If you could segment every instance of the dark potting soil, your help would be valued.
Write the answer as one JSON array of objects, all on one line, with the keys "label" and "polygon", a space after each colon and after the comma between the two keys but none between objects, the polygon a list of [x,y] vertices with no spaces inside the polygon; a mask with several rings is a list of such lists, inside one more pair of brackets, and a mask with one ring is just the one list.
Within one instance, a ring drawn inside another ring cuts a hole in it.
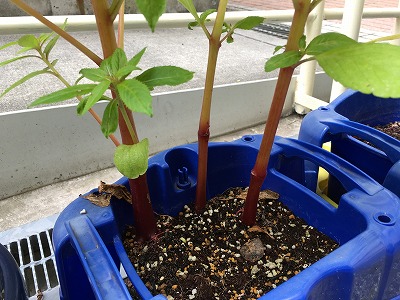
[{"label": "dark potting soil", "polygon": [[[128,228],[124,241],[125,248],[136,270],[153,295],[164,294],[170,299],[201,299],[205,300],[216,299],[256,299],[303,270],[337,248],[338,244],[297,217],[277,200],[277,194],[267,191],[261,192],[258,210],[257,225],[250,227],[243,225],[240,221],[240,211],[247,192],[239,187],[228,191],[208,202],[206,210],[201,214],[197,214],[187,205],[177,218],[162,215],[158,216],[159,235],[154,239],[145,243],[136,242],[134,228]],[[136,294],[131,283],[127,280],[133,299],[140,299]]]},{"label": "dark potting soil", "polygon": [[392,122],[388,124],[384,125],[375,126],[374,128],[379,130],[399,140],[400,140],[400,121],[395,121],[397,122]]}]

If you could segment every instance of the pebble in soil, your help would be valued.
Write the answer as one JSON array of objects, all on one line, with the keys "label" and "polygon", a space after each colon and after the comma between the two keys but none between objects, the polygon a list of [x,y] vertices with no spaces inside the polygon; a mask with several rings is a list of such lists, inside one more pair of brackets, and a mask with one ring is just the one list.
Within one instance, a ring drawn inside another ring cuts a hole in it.
[{"label": "pebble in soil", "polygon": [[[164,294],[170,299],[221,299],[256,299],[303,270],[337,248],[338,244],[297,217],[279,201],[261,196],[259,201],[257,225],[250,227],[243,225],[237,212],[243,207],[246,191],[239,188],[229,190],[208,202],[206,210],[201,214],[197,214],[187,205],[177,218],[162,215],[158,216],[158,225],[160,233],[154,240],[144,243],[135,242],[134,228],[128,228],[124,241],[125,248],[140,277],[153,294]],[[131,283],[127,282],[131,292],[133,299],[140,299],[135,293]]]}]

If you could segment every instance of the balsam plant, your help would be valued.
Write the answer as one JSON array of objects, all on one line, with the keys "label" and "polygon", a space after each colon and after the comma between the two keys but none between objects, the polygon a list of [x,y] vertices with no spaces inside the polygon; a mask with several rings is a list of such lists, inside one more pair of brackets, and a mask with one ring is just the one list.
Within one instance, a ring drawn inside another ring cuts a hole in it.
[{"label": "balsam plant", "polygon": [[[0,67],[18,60],[31,59],[37,59],[44,63],[44,67],[25,76],[13,84],[3,92],[1,96],[33,77],[44,74],[53,75],[67,87],[32,101],[31,106],[55,103],[76,97],[79,101],[77,108],[78,115],[82,115],[89,111],[101,125],[101,130],[105,137],[111,139],[117,147],[114,156],[114,162],[118,170],[129,179],[135,223],[138,237],[145,240],[149,239],[156,234],[156,222],[150,200],[146,177],[146,173],[148,165],[149,143],[147,139],[140,140],[137,133],[132,112],[142,113],[152,116],[152,98],[150,92],[155,86],[170,85],[176,85],[189,81],[193,76],[192,72],[173,66],[154,67],[142,72],[138,65],[146,50],[145,48],[128,60],[123,49],[123,28],[124,0],[114,0],[109,6],[107,0],[93,0],[92,3],[102,47],[104,59],[99,57],[65,31],[66,23],[63,27],[58,27],[45,18],[27,4],[19,0],[11,0],[14,4],[46,25],[55,32],[43,34],[39,36],[26,35],[14,42],[3,45],[0,50],[14,45],[21,47],[17,56],[0,63]],[[57,59],[51,60],[50,54],[60,35],[91,59],[99,66],[95,68],[85,68],[80,71],[80,78],[72,85],[67,82],[58,71],[56,67]],[[145,17],[152,31],[154,31],[158,19],[165,10],[167,0],[136,0],[136,4]],[[109,101],[101,118],[94,113],[92,107],[100,100]],[[119,14],[118,35],[118,41],[115,33],[113,23]],[[122,144],[112,134],[119,128],[121,134]],[[83,78],[92,83],[80,83]]]},{"label": "balsam plant", "polygon": [[[231,43],[234,41],[233,36],[235,30],[240,29],[249,30],[263,22],[264,18],[255,16],[247,17],[233,25],[226,23],[224,19],[227,6],[228,0],[219,0],[218,10],[212,9],[207,10],[200,15],[197,12],[192,0],[178,0],[193,16],[196,20],[188,24],[189,29],[195,26],[200,26],[207,38],[209,43],[207,69],[203,95],[203,99],[199,124],[198,133],[198,171],[196,193],[195,208],[198,212],[203,210],[206,205],[206,189],[207,173],[208,151],[208,143],[210,135],[210,117],[212,97],[218,56],[221,45],[225,41]],[[206,25],[209,16],[216,12],[216,16],[211,33]]]},{"label": "balsam plant", "polygon": [[[304,29],[309,14],[322,0],[292,0],[295,10],[289,35],[284,51],[270,58],[265,65],[265,71],[269,72],[280,68],[279,74],[269,114],[267,119],[263,137],[255,165],[251,172],[251,179],[242,217],[242,221],[247,225],[253,225],[256,220],[256,209],[261,187],[266,177],[268,163],[277,127],[293,73],[297,66],[307,61],[316,60],[326,73],[344,86],[364,93],[386,98],[400,98],[400,87],[398,83],[400,76],[400,47],[385,43],[377,43],[397,38],[400,36],[392,36],[375,40],[367,43],[357,42],[340,33],[326,33],[318,36],[308,43],[304,35]],[[279,51],[283,47],[279,47],[275,50]]]}]

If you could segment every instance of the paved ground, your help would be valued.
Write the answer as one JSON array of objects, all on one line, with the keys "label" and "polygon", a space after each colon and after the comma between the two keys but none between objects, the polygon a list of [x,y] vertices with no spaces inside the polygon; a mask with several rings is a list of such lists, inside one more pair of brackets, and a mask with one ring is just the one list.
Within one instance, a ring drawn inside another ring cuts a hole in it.
[{"label": "paved ground", "polygon": [[[243,9],[266,10],[272,10],[293,9],[292,1],[290,0],[271,1],[259,0],[233,0],[229,2],[231,6]],[[395,23],[395,19],[391,18],[392,19],[385,19],[363,20],[362,23],[362,28],[365,30],[380,31],[390,33]],[[396,8],[400,5],[398,0],[365,0],[365,7],[370,8],[389,8],[391,7]],[[345,0],[326,0],[325,5],[326,8],[340,8],[344,7]]]}]

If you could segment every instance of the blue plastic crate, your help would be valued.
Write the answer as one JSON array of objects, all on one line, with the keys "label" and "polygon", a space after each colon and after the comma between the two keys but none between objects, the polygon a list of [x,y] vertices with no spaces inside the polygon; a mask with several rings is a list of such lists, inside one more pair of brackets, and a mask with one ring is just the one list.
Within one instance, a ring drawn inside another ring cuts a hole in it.
[{"label": "blue plastic crate", "polygon": [[[303,119],[299,134],[299,139],[315,145],[321,146],[324,142],[331,142],[331,151],[353,164],[395,193],[400,197],[400,187],[398,183],[400,179],[400,141],[393,138],[369,126],[384,125],[394,121],[400,121],[400,99],[385,99],[348,90],[328,105],[311,112]],[[316,189],[317,179],[317,168],[309,163],[308,172],[308,181],[307,186],[312,189]],[[373,144],[375,147],[366,144],[355,137],[360,138]],[[328,186],[333,184],[333,189],[337,189],[336,182],[330,182]]]},{"label": "blue plastic crate", "polygon": [[[267,177],[263,187],[272,189],[280,194],[280,200],[298,216],[339,243],[340,247],[322,259],[259,299],[273,299],[391,299],[400,294],[400,203],[399,198],[361,171],[342,159],[313,145],[290,139],[277,138],[273,147]],[[122,246],[120,233],[127,224],[133,224],[130,206],[123,201],[113,201],[111,207],[100,208],[79,197],[63,211],[57,221],[53,233],[53,240],[60,284],[61,299],[130,299],[118,271],[121,262],[139,294],[145,299],[166,299],[160,295],[152,295],[138,276]],[[161,152],[149,160],[148,180],[153,206],[158,213],[175,215],[188,203],[194,201],[196,184],[197,145],[191,144]],[[211,143],[209,149],[208,198],[220,193],[231,187],[248,185],[250,171],[253,166],[262,136],[246,136],[240,140],[229,143]],[[342,195],[337,208],[332,205],[306,187],[305,161],[310,161],[323,167],[340,180],[346,192]],[[183,167],[187,168],[188,185],[180,189],[177,184]],[[117,183],[127,185],[127,180],[123,178]],[[88,212],[84,215],[79,215],[82,209]]]}]

